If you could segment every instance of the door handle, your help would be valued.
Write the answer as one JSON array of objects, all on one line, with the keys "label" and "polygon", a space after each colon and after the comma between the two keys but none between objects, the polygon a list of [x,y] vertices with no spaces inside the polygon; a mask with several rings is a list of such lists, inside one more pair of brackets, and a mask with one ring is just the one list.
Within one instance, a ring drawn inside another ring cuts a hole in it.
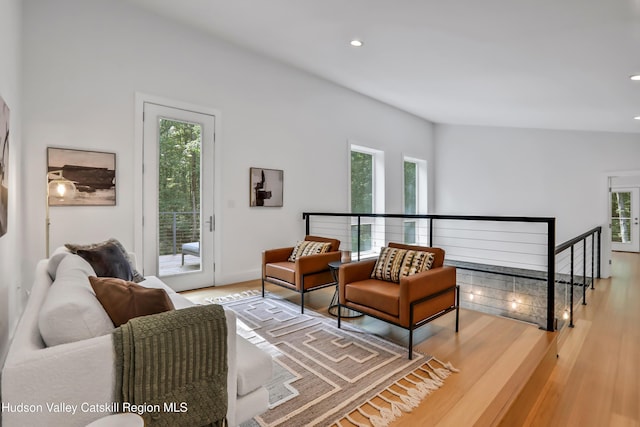
[{"label": "door handle", "polygon": [[213,216],[209,216],[209,218],[206,222],[209,226],[209,231],[212,232],[214,231],[214,223]]}]

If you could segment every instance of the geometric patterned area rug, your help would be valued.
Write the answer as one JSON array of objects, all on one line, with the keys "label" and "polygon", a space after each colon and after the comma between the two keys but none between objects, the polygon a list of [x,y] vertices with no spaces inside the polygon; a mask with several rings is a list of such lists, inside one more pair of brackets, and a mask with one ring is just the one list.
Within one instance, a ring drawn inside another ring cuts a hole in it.
[{"label": "geometric patterned area rug", "polygon": [[268,293],[265,298],[245,294],[211,300],[235,311],[238,319],[238,333],[271,354],[274,365],[272,381],[268,385],[271,406],[267,412],[242,425],[242,427],[259,426],[367,426],[382,427],[414,408],[429,394],[442,386],[444,380],[457,369],[430,356],[414,351],[412,360],[408,360],[406,347],[396,345],[344,322],[339,330],[335,318],[325,316],[308,308],[301,315],[300,306]]}]

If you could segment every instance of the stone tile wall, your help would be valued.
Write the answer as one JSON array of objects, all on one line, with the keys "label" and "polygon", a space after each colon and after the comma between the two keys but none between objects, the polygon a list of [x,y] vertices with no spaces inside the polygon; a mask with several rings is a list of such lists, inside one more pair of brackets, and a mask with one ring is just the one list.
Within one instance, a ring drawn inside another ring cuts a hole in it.
[{"label": "stone tile wall", "polygon": [[[547,321],[547,287],[546,272],[463,262],[447,261],[447,265],[453,265],[457,267],[457,283],[460,287],[460,306],[466,308],[490,314],[507,317],[546,327]],[[564,325],[563,312],[569,309],[570,275],[557,273],[555,287],[555,316],[558,321],[558,329]],[[582,289],[583,277],[576,275],[574,279],[574,307],[582,302]],[[592,278],[587,276],[586,280],[587,286],[591,285]]]}]

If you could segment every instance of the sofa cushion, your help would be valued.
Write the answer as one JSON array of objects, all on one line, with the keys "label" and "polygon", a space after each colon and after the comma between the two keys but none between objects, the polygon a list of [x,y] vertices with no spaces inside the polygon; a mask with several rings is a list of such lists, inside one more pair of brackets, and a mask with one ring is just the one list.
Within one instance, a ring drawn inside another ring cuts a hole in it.
[{"label": "sofa cushion", "polygon": [[381,280],[399,283],[401,271],[402,271],[403,261],[407,250],[387,247],[383,247],[377,261],[371,274],[371,278]]},{"label": "sofa cushion", "polygon": [[90,276],[89,280],[98,300],[102,305],[116,327],[126,323],[132,318],[160,313],[174,309],[174,305],[168,295],[163,289],[149,288],[139,285],[135,283],[115,278],[101,278]]},{"label": "sofa cushion", "polygon": [[70,250],[65,247],[58,247],[50,256],[48,260],[47,267],[47,272],[52,280],[55,280],[58,267],[63,258],[72,253]]},{"label": "sofa cushion", "polygon": [[79,256],[71,254],[61,260],[56,273],[56,279],[50,287],[39,313],[38,323],[41,336],[47,347],[77,341],[108,334],[114,329],[113,323],[98,300],[88,280],[88,276],[95,276],[95,272],[87,262]]},{"label": "sofa cushion", "polygon": [[[123,245],[115,238],[112,238],[105,241],[98,243],[83,245],[66,243],[65,247],[73,253],[78,253],[78,251],[87,251],[98,250],[104,246],[110,247],[115,246],[130,266],[132,277],[131,279],[127,279],[126,277],[116,276],[103,275],[96,272],[100,277],[117,277],[126,280],[131,280],[136,283],[143,281],[144,277],[137,271],[134,262],[132,261]],[[118,266],[119,268],[123,268],[122,266]]]},{"label": "sofa cushion", "polygon": [[161,280],[155,276],[146,276],[144,281],[137,283],[140,285],[149,288],[159,289],[163,289],[167,294],[171,295],[177,293],[168,286]]},{"label": "sofa cushion", "polygon": [[363,306],[370,307],[390,315],[399,317],[399,286],[392,282],[375,279],[368,279],[360,281],[346,284],[345,295],[346,300]]},{"label": "sofa cushion", "polygon": [[284,262],[279,262],[266,264],[265,269],[265,276],[275,278],[292,284],[295,283],[295,263],[286,261]]},{"label": "sofa cushion", "polygon": [[291,262],[295,262],[300,257],[328,252],[331,247],[331,242],[325,242],[309,241],[305,240],[297,243],[292,252],[288,260]]},{"label": "sofa cushion", "polygon": [[194,303],[182,295],[177,293],[163,282],[155,276],[146,276],[144,281],[139,283],[139,285],[149,288],[158,289],[163,289],[167,293],[173,304],[176,309],[180,309],[193,306]]},{"label": "sofa cushion", "polygon": [[271,380],[273,366],[272,365],[272,359],[270,355],[237,334],[236,339],[237,363],[237,393],[240,397],[246,395],[261,387]]}]

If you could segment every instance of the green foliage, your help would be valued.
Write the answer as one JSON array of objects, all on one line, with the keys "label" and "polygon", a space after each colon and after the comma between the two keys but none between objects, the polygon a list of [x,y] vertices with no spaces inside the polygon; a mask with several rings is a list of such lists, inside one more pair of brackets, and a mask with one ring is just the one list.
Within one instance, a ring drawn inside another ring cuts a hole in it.
[{"label": "green foliage", "polygon": [[200,181],[201,131],[201,125],[165,119],[160,119],[159,124],[159,205],[160,219],[159,217],[160,253],[164,254],[173,253],[173,228],[175,223],[176,231],[176,244],[178,251],[182,243],[199,241]]},{"label": "green foliage", "polygon": [[355,213],[373,213],[373,155],[355,151],[351,151],[351,211]]},{"label": "green foliage", "polygon": [[631,192],[612,192],[611,195],[612,241],[619,243],[627,243],[631,242]]},{"label": "green foliage", "polygon": [[404,161],[404,214],[417,214],[417,209],[416,203],[417,201],[417,164],[413,162]]},{"label": "green foliage", "polygon": [[[372,249],[372,224],[362,224],[360,232],[360,252],[369,251]],[[351,231],[352,251],[357,251],[358,231],[357,225],[351,225]]]},{"label": "green foliage", "polygon": [[[374,156],[370,154],[355,151],[351,151],[351,211],[355,213],[373,213],[373,166]],[[363,251],[371,250],[372,247],[371,224],[363,224],[361,228],[360,241],[360,250]],[[358,232],[357,226],[352,226],[352,250],[357,251]]]}]

